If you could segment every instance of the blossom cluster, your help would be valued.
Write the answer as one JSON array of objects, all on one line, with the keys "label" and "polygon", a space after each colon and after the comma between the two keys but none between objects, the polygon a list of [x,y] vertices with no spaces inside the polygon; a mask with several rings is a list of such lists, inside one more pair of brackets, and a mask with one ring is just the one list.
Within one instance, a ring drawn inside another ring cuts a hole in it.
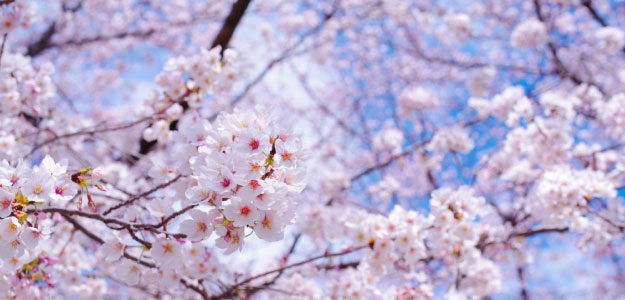
[{"label": "blossom cluster", "polygon": [[194,111],[201,111],[207,101],[206,96],[210,97],[210,101],[219,104],[228,99],[233,84],[238,77],[241,69],[237,62],[237,53],[230,49],[225,49],[221,55],[221,47],[216,47],[210,50],[202,49],[198,54],[190,56],[182,56],[168,60],[164,67],[164,71],[155,77],[156,84],[163,89],[164,97],[157,95],[147,100],[142,112],[145,116],[157,113],[164,114],[163,118],[155,122],[143,131],[143,138],[147,141],[157,140],[161,143],[169,142],[171,138],[170,122],[181,118],[185,110],[189,108]]},{"label": "blossom cluster", "polygon": [[[36,209],[48,207],[52,205],[67,206],[77,193],[79,183],[71,181],[64,162],[56,163],[50,156],[46,156],[39,166],[32,167],[28,164],[22,161],[16,166],[9,164],[6,160],[0,163],[0,219],[0,260],[2,264],[0,268],[0,274],[11,277],[21,274],[17,277],[27,282],[49,283],[51,279],[49,275],[50,267],[54,265],[54,260],[48,257],[46,251],[50,249],[43,244],[49,235],[53,222],[42,213],[38,213]],[[11,289],[3,289],[4,293]]]},{"label": "blossom cluster", "polygon": [[527,211],[532,211],[533,218],[540,221],[545,226],[570,226],[573,230],[586,235],[587,238],[591,238],[599,244],[604,244],[612,238],[609,232],[611,226],[604,220],[590,212],[590,202],[594,199],[604,199],[613,200],[617,194],[613,183],[606,177],[605,173],[591,170],[574,170],[564,165],[557,165],[542,174],[532,195],[526,199],[525,207]]},{"label": "blossom cluster", "polygon": [[431,151],[453,152],[457,152],[466,153],[470,152],[475,146],[473,140],[469,136],[466,130],[458,126],[453,127],[441,129],[436,133],[426,148]]},{"label": "blossom cluster", "polygon": [[14,1],[2,1],[7,3],[2,3],[0,10],[0,34],[6,34],[14,30],[20,26],[27,27],[35,19],[37,7],[36,4],[31,1],[23,0],[16,0]]},{"label": "blossom cluster", "polygon": [[113,276],[129,285],[136,285],[140,283],[146,285],[153,285],[159,289],[164,289],[175,287],[183,277],[198,279],[214,278],[223,276],[225,267],[209,249],[201,243],[194,243],[186,241],[180,241],[165,239],[158,239],[153,243],[150,252],[152,258],[158,262],[159,269],[146,267],[132,260],[124,258],[120,259],[124,253],[128,251],[131,246],[125,244],[116,236],[106,241],[100,248],[101,257],[107,262],[115,262],[111,269]]},{"label": "blossom cluster", "polygon": [[402,114],[407,115],[414,111],[418,111],[435,108],[440,105],[440,101],[438,95],[434,92],[425,88],[415,86],[411,86],[404,89],[399,96],[397,100],[399,106],[401,110]]},{"label": "blossom cluster", "polygon": [[[270,241],[282,240],[284,227],[293,217],[295,203],[291,195],[302,191],[304,187],[305,171],[303,167],[304,154],[299,137],[277,126],[270,113],[262,114],[252,111],[220,115],[212,126],[213,130],[207,131],[205,140],[199,142],[197,156],[191,157],[192,185],[186,192],[186,204],[201,203],[211,210],[207,212],[196,211],[192,221],[181,224],[184,232],[199,239],[205,239],[213,229],[218,236],[217,245],[228,253],[242,247],[246,228],[251,228],[259,238]],[[199,141],[189,139],[194,129],[183,125],[180,132],[195,144]],[[198,236],[200,230],[206,231],[204,235]]]},{"label": "blossom cluster", "polygon": [[[597,285],[585,281],[581,288],[588,298],[622,298],[625,216],[622,194],[625,189],[625,34],[617,1],[544,0],[528,1],[408,1],[384,0],[296,1],[82,1],[0,0],[0,299],[146,299],[415,299],[566,298],[581,290],[575,283],[563,289],[545,271],[545,257],[556,267],[560,257],[578,281],[590,272]],[[145,95],[146,84],[131,71],[147,72],[164,63],[163,71],[157,71],[152,94]],[[595,259],[601,267],[587,272]]]},{"label": "blossom cluster", "polygon": [[528,117],[532,115],[533,109],[530,100],[525,95],[522,87],[516,86],[512,87],[509,87],[499,94],[495,95],[491,101],[479,98],[470,98],[468,104],[476,110],[479,118],[484,118],[488,116],[493,116],[506,123],[508,126],[513,127],[519,124],[521,117]]},{"label": "blossom cluster", "polygon": [[534,48],[542,45],[546,43],[549,38],[547,30],[545,24],[540,21],[536,19],[529,19],[517,25],[511,35],[511,41],[513,46],[521,48]]},{"label": "blossom cluster", "polygon": [[[312,236],[324,235],[327,240],[343,241],[343,236],[349,237],[349,245],[368,245],[357,269],[342,275],[354,277],[346,280],[343,287],[339,281],[334,289],[335,296],[347,295],[348,298],[363,299],[374,296],[380,282],[387,275],[400,271],[415,274],[426,271],[428,261],[441,259],[454,272],[461,272],[463,280],[457,289],[463,293],[475,297],[491,294],[502,288],[502,274],[496,264],[482,254],[479,247],[491,229],[477,221],[491,213],[482,197],[474,196],[470,187],[462,186],[457,189],[445,188],[438,189],[431,193],[430,212],[425,214],[395,206],[388,216],[367,212],[361,209],[349,209],[349,213],[345,213],[345,207],[329,208],[320,208],[321,212],[313,209],[306,222],[321,225],[306,229],[308,234]],[[412,291],[417,295],[432,297],[433,286],[420,274],[422,286]],[[303,284],[301,294],[315,293],[315,288]]]},{"label": "blossom cluster", "polygon": [[7,159],[13,161],[25,154],[26,149],[19,140],[20,135],[25,131],[22,121],[15,118],[21,115],[34,119],[47,116],[53,113],[49,101],[57,93],[50,77],[54,70],[52,64],[46,63],[37,68],[31,63],[31,59],[20,54],[10,53],[4,53],[0,70],[0,113],[3,117],[3,128],[20,128],[19,131],[0,130],[0,158]]},{"label": "blossom cluster", "polygon": [[625,32],[619,28],[613,27],[605,27],[596,31],[595,35],[599,43],[599,47],[604,51],[609,54],[615,54],[623,49],[625,45]]}]

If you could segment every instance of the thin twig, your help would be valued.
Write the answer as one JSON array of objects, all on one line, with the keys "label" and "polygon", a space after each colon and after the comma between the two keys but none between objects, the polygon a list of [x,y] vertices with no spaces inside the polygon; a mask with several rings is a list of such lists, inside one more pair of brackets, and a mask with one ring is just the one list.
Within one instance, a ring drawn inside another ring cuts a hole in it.
[{"label": "thin twig", "polygon": [[0,47],[0,69],[1,67],[1,61],[4,51],[6,41],[8,33],[5,33],[3,36],[2,43]]}]

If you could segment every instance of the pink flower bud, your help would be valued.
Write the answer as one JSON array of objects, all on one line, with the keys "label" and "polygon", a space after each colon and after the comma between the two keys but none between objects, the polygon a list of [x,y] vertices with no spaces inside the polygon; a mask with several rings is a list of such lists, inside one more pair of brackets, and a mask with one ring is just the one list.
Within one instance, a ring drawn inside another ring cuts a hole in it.
[{"label": "pink flower bud", "polygon": [[101,168],[96,168],[91,171],[91,176],[92,180],[97,181],[99,181],[103,176],[103,172]]}]

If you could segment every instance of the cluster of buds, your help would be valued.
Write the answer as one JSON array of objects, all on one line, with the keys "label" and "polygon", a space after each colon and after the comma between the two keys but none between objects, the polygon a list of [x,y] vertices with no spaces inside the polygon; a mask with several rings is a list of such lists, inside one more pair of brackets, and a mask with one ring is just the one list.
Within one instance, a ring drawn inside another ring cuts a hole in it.
[{"label": "cluster of buds", "polygon": [[[95,182],[101,179],[103,175],[101,170],[98,168],[95,169],[91,167],[88,167],[70,175],[71,181],[77,184],[80,188],[80,193],[77,204],[80,211],[83,206],[83,194],[86,194],[88,201],[88,206],[93,212],[97,211],[97,206],[88,190],[89,183],[88,178]],[[95,187],[101,191],[106,191],[102,184],[96,183],[90,183]]]}]

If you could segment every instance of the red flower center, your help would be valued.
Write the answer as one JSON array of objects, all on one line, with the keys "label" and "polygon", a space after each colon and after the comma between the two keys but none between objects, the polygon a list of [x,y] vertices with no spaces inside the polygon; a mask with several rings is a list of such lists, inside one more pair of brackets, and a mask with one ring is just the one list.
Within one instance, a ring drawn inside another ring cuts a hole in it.
[{"label": "red flower center", "polygon": [[248,216],[248,215],[250,212],[251,211],[249,207],[247,206],[243,206],[242,208],[241,206],[240,213],[241,215]]},{"label": "red flower center", "polygon": [[228,178],[222,177],[221,183],[222,187],[226,188],[227,187],[230,185],[230,179]]},{"label": "red flower center", "polygon": [[249,145],[252,151],[253,150],[257,150],[259,147],[259,142],[258,140],[253,138],[250,142]]}]

